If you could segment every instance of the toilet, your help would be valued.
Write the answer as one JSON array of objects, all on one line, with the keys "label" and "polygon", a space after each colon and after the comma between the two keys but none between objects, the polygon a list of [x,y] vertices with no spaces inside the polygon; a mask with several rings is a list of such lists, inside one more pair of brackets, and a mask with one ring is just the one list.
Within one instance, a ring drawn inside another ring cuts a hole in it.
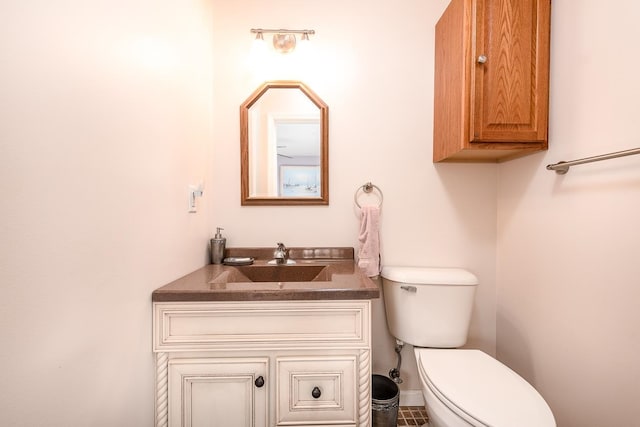
[{"label": "toilet", "polygon": [[383,290],[388,327],[392,335],[399,341],[413,345],[423,394],[429,418],[429,427],[555,427],[556,423],[550,408],[538,392],[520,376],[506,366],[480,350],[466,349],[456,349],[466,343],[476,287],[478,283],[476,276],[464,269],[391,266],[384,266],[382,270]]}]

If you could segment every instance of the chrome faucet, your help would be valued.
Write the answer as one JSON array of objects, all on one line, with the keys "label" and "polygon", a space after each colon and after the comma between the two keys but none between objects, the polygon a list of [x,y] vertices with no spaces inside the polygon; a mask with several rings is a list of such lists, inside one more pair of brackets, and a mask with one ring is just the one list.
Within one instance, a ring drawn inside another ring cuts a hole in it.
[{"label": "chrome faucet", "polygon": [[275,258],[277,264],[284,264],[287,262],[288,254],[288,250],[283,243],[277,243],[277,247],[275,251],[274,252],[274,260]]}]

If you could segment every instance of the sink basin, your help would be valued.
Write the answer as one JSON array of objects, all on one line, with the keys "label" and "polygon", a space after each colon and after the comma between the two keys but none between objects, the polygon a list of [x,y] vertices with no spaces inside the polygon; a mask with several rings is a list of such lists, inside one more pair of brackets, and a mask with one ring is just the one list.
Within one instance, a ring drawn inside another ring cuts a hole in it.
[{"label": "sink basin", "polygon": [[318,280],[330,280],[326,270],[327,266],[323,265],[263,265],[257,266],[247,266],[235,267],[239,272],[248,279],[253,282],[302,282]]},{"label": "sink basin", "polygon": [[215,277],[210,283],[216,284],[233,283],[260,282],[299,282],[322,281],[331,281],[331,275],[327,270],[327,265],[254,265],[229,267]]},{"label": "sink basin", "polygon": [[[289,257],[286,264],[276,264],[274,258],[274,248],[246,247],[239,248],[225,248],[225,258],[250,259],[254,261],[251,265],[242,263],[221,265],[212,265],[208,268],[210,272],[207,283],[211,285],[219,285],[216,289],[234,290],[245,289],[267,289],[276,283],[278,287],[288,283],[297,283],[297,287],[304,286],[318,288],[321,282],[332,282],[331,287],[335,288],[344,278],[354,276],[354,248],[338,247],[297,247],[289,248]],[[312,285],[299,285],[312,282]],[[258,286],[258,282],[264,285]]]}]

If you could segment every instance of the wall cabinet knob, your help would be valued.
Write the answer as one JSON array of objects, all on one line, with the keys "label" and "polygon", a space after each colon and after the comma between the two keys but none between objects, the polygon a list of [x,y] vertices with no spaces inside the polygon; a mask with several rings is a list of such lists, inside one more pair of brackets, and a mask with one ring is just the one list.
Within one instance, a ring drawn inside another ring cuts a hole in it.
[{"label": "wall cabinet knob", "polygon": [[259,376],[255,381],[255,386],[259,388],[263,387],[265,382],[263,377],[261,376]]},{"label": "wall cabinet knob", "polygon": [[477,61],[478,63],[483,64],[487,62],[487,57],[484,55],[480,55],[479,57],[478,55]]},{"label": "wall cabinet knob", "polygon": [[313,397],[317,399],[318,398],[321,396],[321,391],[317,386],[313,388],[312,393],[311,393]]}]

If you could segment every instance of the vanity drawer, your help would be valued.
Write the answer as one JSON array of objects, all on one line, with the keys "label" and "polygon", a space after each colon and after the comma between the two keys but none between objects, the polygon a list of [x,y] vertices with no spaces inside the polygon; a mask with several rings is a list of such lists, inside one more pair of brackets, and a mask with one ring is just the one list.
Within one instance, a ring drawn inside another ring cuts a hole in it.
[{"label": "vanity drawer", "polygon": [[368,347],[370,342],[370,301],[349,301],[340,300],[336,301],[230,302],[180,302],[157,302],[153,304],[154,316],[154,352],[208,350],[238,348],[249,348],[326,347],[357,348]]},{"label": "vanity drawer", "polygon": [[299,424],[310,425],[354,425],[357,421],[357,380],[356,373],[357,355],[332,355],[321,357],[317,356],[281,357],[276,359],[276,376],[277,380],[276,403],[276,420],[278,426],[295,425]]}]

